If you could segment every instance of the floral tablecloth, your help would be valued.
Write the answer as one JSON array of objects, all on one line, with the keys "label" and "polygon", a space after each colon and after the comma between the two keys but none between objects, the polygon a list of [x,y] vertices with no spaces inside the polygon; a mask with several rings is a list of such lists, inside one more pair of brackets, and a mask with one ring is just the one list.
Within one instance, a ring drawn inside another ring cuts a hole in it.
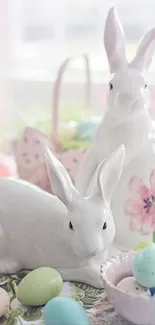
[{"label": "floral tablecloth", "polygon": [[[104,290],[100,290],[96,289],[84,284],[79,283],[75,283],[65,282],[63,286],[62,295],[66,295],[72,297],[81,304],[85,308],[89,315],[91,324],[94,325],[130,325],[130,323],[118,316],[111,305],[107,298]],[[29,308],[25,307],[19,303],[16,297],[15,290],[18,285],[23,277],[28,273],[24,271],[23,271],[11,276],[6,276],[0,275],[0,286],[4,288],[10,295],[11,300],[10,309],[9,313],[4,317],[0,319],[0,325],[44,325],[42,317],[42,307],[36,308]]]}]

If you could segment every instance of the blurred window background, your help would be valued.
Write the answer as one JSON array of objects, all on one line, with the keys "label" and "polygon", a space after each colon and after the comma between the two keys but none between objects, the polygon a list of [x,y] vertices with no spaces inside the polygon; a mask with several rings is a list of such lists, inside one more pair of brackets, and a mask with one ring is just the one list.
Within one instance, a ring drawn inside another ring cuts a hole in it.
[{"label": "blurred window background", "polygon": [[[0,76],[1,88],[0,92],[1,100],[1,138],[0,145],[13,138],[18,137],[23,127],[27,125],[31,125],[44,129],[44,124],[50,124],[52,106],[53,86],[61,63],[68,57],[77,57],[68,67],[65,73],[61,90],[60,107],[60,117],[65,120],[77,120],[86,116],[103,116],[106,97],[106,88],[109,78],[108,64],[103,45],[103,36],[105,20],[110,6],[114,4],[116,7],[121,21],[124,27],[127,41],[127,52],[129,60],[134,55],[138,41],[147,30],[155,25],[155,20],[154,16],[155,8],[155,0],[129,0],[131,1],[120,0],[107,1],[99,0],[0,0],[0,47],[1,51],[0,56],[1,78]],[[90,107],[84,107],[85,79],[85,68],[84,63],[79,56],[84,53],[88,54],[90,60],[91,80],[92,84],[91,91],[91,100]],[[151,94],[151,108],[152,116],[155,117],[155,102],[154,104],[155,92],[154,88],[155,82],[155,60],[153,60],[148,76],[148,82],[150,86]]]}]

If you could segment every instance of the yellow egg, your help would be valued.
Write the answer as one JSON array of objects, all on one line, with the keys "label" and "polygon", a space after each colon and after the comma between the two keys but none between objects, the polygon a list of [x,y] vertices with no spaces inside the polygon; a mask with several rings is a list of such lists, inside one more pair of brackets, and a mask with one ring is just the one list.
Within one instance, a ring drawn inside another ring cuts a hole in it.
[{"label": "yellow egg", "polygon": [[60,128],[60,132],[59,133],[60,139],[67,140],[73,139],[75,137],[76,133],[76,124],[75,124],[71,122],[72,123],[65,123],[61,124]]},{"label": "yellow egg", "polygon": [[137,251],[146,247],[154,245],[152,244],[154,243],[147,241],[149,242],[145,241],[147,242],[142,242],[135,247],[134,250],[135,251]]},{"label": "yellow egg", "polygon": [[0,288],[0,317],[4,316],[8,311],[9,309],[10,300],[7,292],[2,288]]}]

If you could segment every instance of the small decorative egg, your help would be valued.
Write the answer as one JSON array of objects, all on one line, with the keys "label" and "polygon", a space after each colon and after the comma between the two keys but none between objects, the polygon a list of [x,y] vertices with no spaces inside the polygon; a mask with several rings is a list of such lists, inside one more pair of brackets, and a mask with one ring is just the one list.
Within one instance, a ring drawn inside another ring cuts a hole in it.
[{"label": "small decorative egg", "polygon": [[133,277],[127,277],[123,279],[117,284],[117,288],[120,289],[120,290],[130,294],[139,295],[149,295],[147,294],[147,290],[146,288],[141,286],[141,285],[137,283],[136,279]]},{"label": "small decorative egg", "polygon": [[76,301],[71,298],[67,297],[60,296],[50,300],[46,305],[43,310],[43,316],[45,324],[46,325],[90,325],[90,323],[87,314],[80,304],[79,305]]},{"label": "small decorative egg", "polygon": [[7,292],[2,288],[0,288],[0,317],[4,316],[8,311],[9,309],[10,300]]},{"label": "small decorative egg", "polygon": [[36,269],[29,273],[23,278],[18,287],[17,290],[16,294],[17,298],[22,304],[30,306],[40,306],[46,304],[48,300],[60,294],[61,290],[62,290],[63,282],[61,275],[55,270],[51,268],[46,267],[42,267],[37,269]]},{"label": "small decorative egg", "polygon": [[142,242],[135,247],[134,250],[135,251],[137,251],[146,247],[154,245],[152,244],[154,243],[147,241],[146,242]]},{"label": "small decorative egg", "polygon": [[154,288],[155,286],[155,245],[151,245],[153,246],[146,247],[143,249],[138,251],[136,255],[133,259],[133,264],[132,266],[133,274],[139,284],[147,288]]},{"label": "small decorative egg", "polygon": [[76,135],[76,127],[77,123],[75,122],[72,122],[68,123],[61,123],[60,128],[60,135],[59,133],[60,138],[63,138],[65,140],[69,140],[75,137]]},{"label": "small decorative egg", "polygon": [[77,133],[78,137],[79,137],[83,140],[91,141],[96,131],[99,124],[99,122],[93,121],[90,121],[86,122],[82,122],[77,125]]}]

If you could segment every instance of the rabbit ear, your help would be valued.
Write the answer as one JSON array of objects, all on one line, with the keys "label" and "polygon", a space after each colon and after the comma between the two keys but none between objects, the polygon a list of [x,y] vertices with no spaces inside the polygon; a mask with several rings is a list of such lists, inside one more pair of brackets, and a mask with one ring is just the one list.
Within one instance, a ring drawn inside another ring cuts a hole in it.
[{"label": "rabbit ear", "polygon": [[130,64],[131,67],[133,67],[146,71],[149,67],[151,63],[153,55],[155,48],[155,28],[154,28],[150,30],[149,30],[142,39],[138,47],[136,55],[132,62]]},{"label": "rabbit ear", "polygon": [[95,197],[93,196],[101,197],[108,204],[110,204],[111,198],[114,190],[119,180],[122,173],[125,155],[125,149],[124,145],[121,145],[105,159],[101,162],[96,171],[94,176],[92,186],[93,184],[95,185],[90,187],[94,189],[93,190],[90,196]]},{"label": "rabbit ear", "polygon": [[72,204],[73,198],[74,193],[78,194],[74,186],[68,173],[61,163],[59,161],[51,152],[49,148],[45,148],[45,157],[47,168],[48,174],[52,188],[52,189],[54,193],[66,206],[70,211],[70,209]]},{"label": "rabbit ear", "polygon": [[125,48],[125,38],[123,29],[118,17],[117,14],[115,7],[112,7],[109,11],[105,26],[104,39],[104,43],[109,62],[111,73],[113,73],[117,70],[124,67],[125,66],[127,66],[127,62]]}]

